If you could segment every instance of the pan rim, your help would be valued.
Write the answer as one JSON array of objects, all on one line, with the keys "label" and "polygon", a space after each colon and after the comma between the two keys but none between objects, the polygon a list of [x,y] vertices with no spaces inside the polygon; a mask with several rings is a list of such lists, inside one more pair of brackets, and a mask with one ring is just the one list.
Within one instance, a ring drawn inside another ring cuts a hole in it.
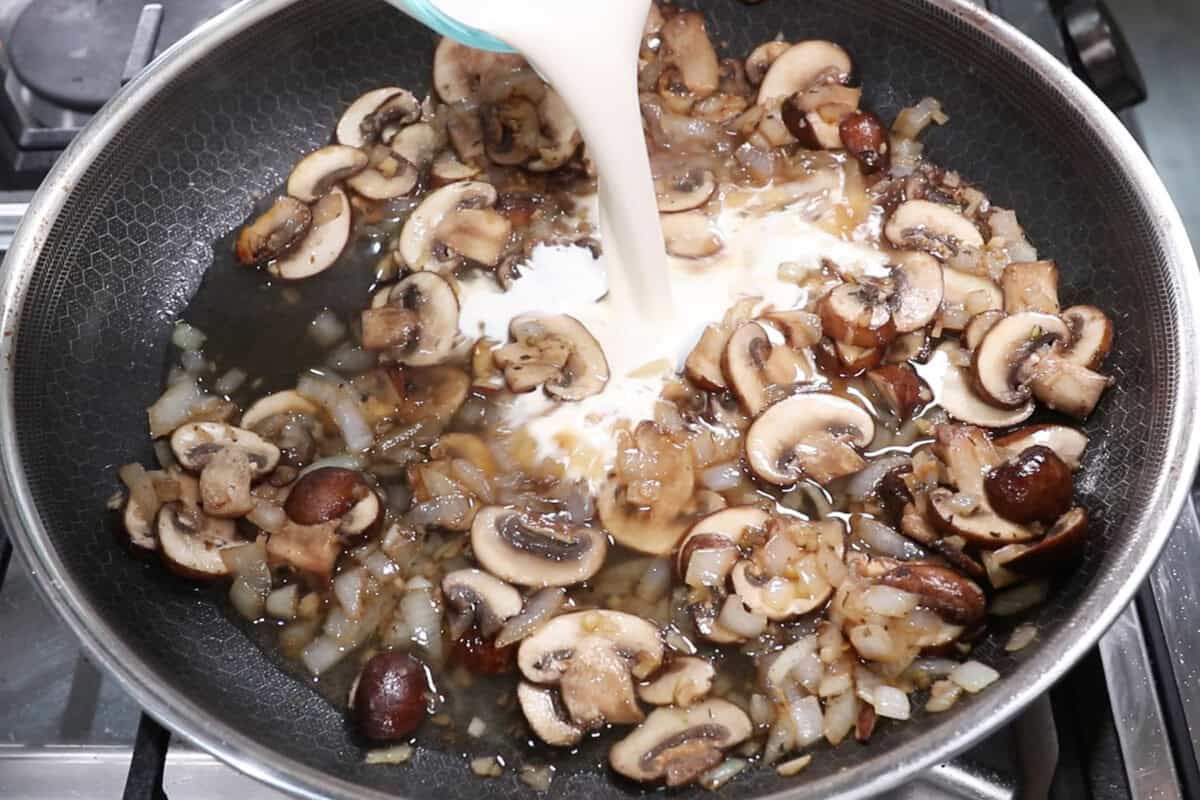
[{"label": "pan rim", "polygon": [[[333,776],[282,755],[230,727],[156,678],[152,669],[119,640],[113,629],[93,610],[68,575],[39,516],[23,468],[16,435],[13,368],[21,314],[28,285],[51,228],[74,185],[118,129],[164,87],[213,48],[298,0],[242,0],[174,45],[103,108],[64,153],[35,196],[12,242],[0,281],[0,415],[0,517],[46,600],[78,637],[89,655],[113,675],[147,713],[236,769],[278,789],[305,797],[396,797]],[[1200,367],[1200,272],[1180,216],[1154,168],[1119,120],[1068,68],[1012,26],[965,0],[912,0],[916,6],[947,11],[1009,51],[1083,114],[1094,133],[1106,140],[1162,236],[1165,255],[1162,265],[1178,289],[1180,344],[1177,398],[1171,419],[1163,479],[1149,500],[1154,522],[1146,546],[1105,601],[1094,600],[1100,611],[1083,627],[1074,630],[1062,651],[1046,644],[1020,668],[1031,680],[1006,692],[987,693],[973,700],[976,726],[937,741],[938,724],[869,764],[764,795],[777,800],[806,793],[824,797],[834,792],[846,800],[876,795],[965,750],[995,730],[1044,692],[1089,650],[1129,603],[1160,554],[1185,501],[1200,454],[1200,434],[1190,430],[1200,402],[1194,392]]]}]

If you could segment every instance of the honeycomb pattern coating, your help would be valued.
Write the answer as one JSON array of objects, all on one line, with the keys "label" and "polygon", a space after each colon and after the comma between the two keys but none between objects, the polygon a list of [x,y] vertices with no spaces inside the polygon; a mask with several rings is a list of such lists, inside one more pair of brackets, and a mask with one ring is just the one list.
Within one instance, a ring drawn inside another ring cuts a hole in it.
[{"label": "honeycomb pattern coating", "polygon": [[[155,562],[132,558],[121,546],[104,502],[114,488],[116,466],[133,457],[151,464],[143,410],[158,395],[171,327],[209,275],[229,274],[228,235],[280,184],[298,155],[326,141],[339,111],[362,90],[389,82],[424,91],[434,40],[406,19],[375,2],[306,0],[212,52],[141,112],[97,159],[53,225],[29,291],[19,333],[15,394],[20,446],[37,507],[74,582],[160,680],[228,727],[295,761],[356,785],[406,797],[470,798],[481,792],[462,755],[424,747],[406,767],[365,767],[362,747],[343,718],[310,685],[278,667],[222,614],[213,591],[174,579]],[[940,97],[952,120],[926,137],[931,157],[983,185],[997,204],[1015,208],[1040,252],[1061,262],[1065,300],[1097,304],[1113,313],[1119,335],[1109,368],[1119,381],[1086,428],[1093,439],[1080,489],[1094,520],[1093,539],[1082,565],[1059,585],[1054,602],[1036,612],[1040,644],[1013,655],[1003,653],[1004,630],[982,645],[978,654],[1018,684],[1033,677],[1019,665],[1072,636],[1070,628],[1098,612],[1094,595],[1121,576],[1146,540],[1141,510],[1166,470],[1161,463],[1174,396],[1175,289],[1155,266],[1166,258],[1151,221],[1111,163],[1105,143],[1078,134],[1085,127],[1017,62],[945,12],[933,12],[920,0],[770,0],[750,7],[734,0],[692,3],[710,13],[715,37],[737,56],[772,37],[833,39],[850,49],[866,88],[866,103],[886,118],[926,94]],[[856,765],[875,776],[897,768],[923,739],[947,740],[971,725],[971,710],[987,693],[942,715],[904,725],[882,724],[871,747],[816,748],[814,763],[801,777],[785,781],[769,770],[747,771],[722,791],[731,798],[807,787],[819,796],[861,784],[864,775],[839,772]],[[242,272],[209,286],[207,313],[228,323],[219,335],[252,349],[272,334],[271,326],[247,324],[250,313],[267,317],[247,300],[260,283]],[[539,755],[559,767],[550,797],[636,795],[640,789],[587,766],[603,759],[610,736],[577,757]],[[360,288],[340,292],[335,269],[289,313],[299,320],[332,297],[361,298]],[[531,795],[510,769],[485,788],[496,799]]]}]

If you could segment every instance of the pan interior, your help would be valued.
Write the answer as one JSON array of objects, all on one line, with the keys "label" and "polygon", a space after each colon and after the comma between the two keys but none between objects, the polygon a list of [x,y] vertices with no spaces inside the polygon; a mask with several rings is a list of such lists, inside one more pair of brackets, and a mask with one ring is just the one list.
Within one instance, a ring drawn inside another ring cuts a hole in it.
[{"label": "pan interior", "polygon": [[[481,791],[466,767],[468,746],[422,748],[408,767],[368,767],[344,718],[310,684],[282,670],[222,614],[213,593],[172,578],[157,564],[133,558],[120,545],[104,500],[116,489],[115,466],[133,458],[151,464],[144,409],[159,394],[171,327],[200,291],[195,313],[220,349],[245,352],[245,366],[260,362],[323,306],[358,307],[370,278],[364,270],[334,270],[300,287],[300,302],[288,306],[254,274],[233,268],[228,237],[281,183],[299,155],[325,142],[341,109],[365,89],[392,83],[425,93],[434,38],[380,2],[304,0],[213,49],[146,105],[99,153],[50,227],[22,307],[15,364],[14,407],[19,449],[36,507],[69,580],[160,686],[206,710],[215,721],[278,754],[350,783],[411,797],[468,798]],[[1168,260],[1161,234],[1103,140],[1024,64],[954,15],[917,0],[773,0],[750,6],[734,0],[696,3],[708,13],[717,40],[736,56],[781,33],[790,40],[827,37],[848,47],[866,88],[865,103],[886,119],[927,94],[940,98],[952,120],[926,135],[929,157],[981,185],[997,204],[1015,209],[1040,253],[1061,263],[1064,300],[1104,307],[1117,323],[1116,349],[1109,363],[1117,382],[1086,427],[1092,440],[1079,491],[1095,522],[1084,563],[1031,618],[1039,627],[1038,643],[1013,656],[1003,653],[1004,627],[980,647],[978,658],[999,668],[1006,680],[940,716],[919,714],[912,724],[881,726],[870,747],[820,748],[800,784],[785,782],[768,769],[745,774],[723,791],[733,797],[760,795],[801,784],[824,796],[899,769],[924,747],[957,736],[1049,668],[1078,628],[1098,616],[1146,547],[1156,519],[1149,518],[1169,468],[1170,418],[1178,400],[1179,286],[1163,266]],[[583,759],[561,756],[550,796],[639,792]],[[528,790],[512,770],[485,786],[494,797],[526,796]],[[288,381],[290,365],[278,365],[268,381]]]}]

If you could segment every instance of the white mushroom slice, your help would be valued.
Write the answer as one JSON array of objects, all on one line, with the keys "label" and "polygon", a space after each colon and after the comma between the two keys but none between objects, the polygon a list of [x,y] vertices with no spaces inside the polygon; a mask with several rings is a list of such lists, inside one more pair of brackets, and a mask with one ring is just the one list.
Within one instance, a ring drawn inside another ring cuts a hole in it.
[{"label": "white mushroom slice", "polygon": [[509,219],[493,209],[459,209],[446,215],[439,224],[435,232],[435,238],[457,253],[474,262],[493,268],[500,262],[512,230],[512,225]]},{"label": "white mushroom slice", "polygon": [[452,183],[429,194],[411,214],[402,229],[398,251],[405,264],[414,271],[429,269],[443,271],[453,267],[457,259],[434,258],[434,250],[437,243],[436,232],[443,219],[453,211],[464,208],[483,208],[493,206],[497,197],[495,188],[491,184],[475,181],[462,181]]},{"label": "white mushroom slice", "polygon": [[1084,452],[1088,443],[1088,438],[1082,431],[1062,425],[1043,424],[1026,427],[997,438],[993,443],[1004,460],[1014,458],[1032,446],[1045,446],[1054,451],[1073,472],[1080,468]]},{"label": "white mushroom slice", "polygon": [[821,606],[828,600],[833,588],[823,576],[817,566],[817,555],[811,552],[798,560],[794,567],[803,580],[792,580],[785,577],[760,574],[748,560],[738,561],[731,574],[734,591],[752,613],[760,614],[771,620],[781,621],[808,613]]},{"label": "white mushroom slice", "polygon": [[911,253],[902,258],[891,274],[893,286],[889,299],[892,307],[892,316],[896,331],[903,334],[920,330],[932,321],[942,303],[944,294],[943,281],[943,270],[933,258],[917,253]]},{"label": "white mushroom slice", "polygon": [[745,411],[751,416],[756,416],[794,385],[812,379],[816,371],[805,355],[784,344],[772,345],[763,326],[755,322],[748,322],[741,325],[730,337],[722,357],[721,365],[726,384],[734,392]]},{"label": "white mushroom slice", "polygon": [[[686,579],[689,574],[691,557],[699,551],[734,547],[734,553],[749,531],[762,531],[770,519],[770,514],[756,506],[735,506],[711,513],[695,523],[680,544],[677,557],[677,568],[680,575]],[[727,575],[732,566],[730,562],[722,565],[719,574],[713,575],[706,585],[723,586]]]},{"label": "white mushroom slice", "polygon": [[526,719],[532,730],[541,740],[552,746],[567,747],[577,744],[583,738],[584,730],[569,719],[556,690],[521,681],[517,689],[517,698]]},{"label": "white mushroom slice", "polygon": [[[416,272],[392,287],[387,296],[388,307],[416,313],[416,330],[407,329],[410,317],[395,321],[403,324],[409,332],[402,344],[395,345],[390,352],[400,363],[412,366],[430,366],[444,361],[452,352],[458,332],[459,303],[453,288],[445,279],[433,272]],[[370,309],[363,312],[365,316],[385,309]],[[368,319],[364,324],[364,331],[368,324]]]},{"label": "white mushroom slice", "polygon": [[397,156],[389,149],[380,145],[372,147],[368,168],[347,179],[346,185],[363,197],[374,200],[388,200],[408,194],[416,187],[420,172],[415,165]]},{"label": "white mushroom slice", "polygon": [[337,183],[361,172],[368,167],[368,157],[366,153],[356,148],[342,145],[328,145],[305,156],[293,169],[287,181],[287,193],[303,202],[312,203],[329,192]]},{"label": "white mushroom slice", "polygon": [[723,751],[735,746],[750,736],[753,726],[747,714],[734,704],[722,699],[712,699],[683,709],[670,707],[657,709],[633,732],[610,749],[610,763],[617,772],[631,779],[646,783],[664,780],[668,786],[680,786],[691,782],[723,760]]},{"label": "white mushroom slice", "polygon": [[471,527],[471,544],[476,560],[488,571],[504,580],[517,585],[539,587],[573,585],[590,579],[603,565],[607,552],[608,542],[603,532],[594,529],[541,523],[513,509],[501,507],[486,507],[477,512]]},{"label": "white mushroom slice", "polygon": [[871,415],[853,401],[829,393],[808,393],[787,398],[768,408],[750,427],[745,438],[747,460],[752,470],[761,479],[774,485],[787,486],[807,478],[823,485],[836,478],[859,471],[866,464],[856,448],[867,447],[874,437],[875,428]]},{"label": "white mushroom slice", "polygon": [[311,226],[312,212],[307,205],[292,197],[284,196],[277,199],[270,208],[241,230],[236,243],[236,254],[241,264],[252,265],[264,263],[281,256],[302,240]]},{"label": "white mushroom slice", "polygon": [[660,673],[651,681],[638,686],[637,691],[639,697],[643,702],[658,706],[673,706],[687,707],[708,694],[711,689],[715,673],[713,665],[707,660],[692,656],[684,656],[676,658]]},{"label": "white mushroom slice", "polygon": [[480,634],[486,638],[494,636],[508,619],[521,612],[523,605],[522,596],[513,586],[485,572],[470,568],[452,571],[442,579],[442,591],[448,605],[457,612],[474,623]]},{"label": "white mushroom slice", "polygon": [[172,451],[182,467],[193,472],[200,472],[206,467],[214,455],[226,448],[237,448],[246,454],[254,479],[260,479],[274,470],[280,458],[279,448],[251,431],[218,422],[198,422],[183,425],[173,433],[170,440]]},{"label": "white mushroom slice", "polygon": [[675,68],[688,91],[697,99],[706,98],[717,90],[720,78],[718,57],[707,33],[703,14],[693,11],[677,13],[665,22],[660,32],[662,43],[660,58],[663,63]]},{"label": "white mushroom slice", "polygon": [[561,401],[577,401],[601,392],[609,379],[609,366],[600,345],[582,323],[569,315],[532,312],[513,317],[509,327],[514,343],[496,350],[494,356],[497,366],[504,370],[506,382],[514,392],[528,391],[540,384],[548,395]]},{"label": "white mushroom slice", "polygon": [[1104,312],[1093,306],[1081,305],[1069,308],[1062,312],[1061,317],[1069,332],[1068,341],[1061,351],[1060,356],[1070,362],[1091,370],[1098,369],[1111,350],[1114,332],[1112,323]]},{"label": "white mushroom slice", "polygon": [[451,104],[470,99],[476,94],[480,86],[492,76],[524,67],[526,62],[518,55],[497,53],[475,49],[443,37],[435,52],[433,78],[434,89],[445,104]]},{"label": "white mushroom slice", "polygon": [[538,157],[525,165],[527,169],[537,172],[551,171],[564,165],[574,156],[582,143],[582,137],[572,114],[560,95],[552,89],[547,89],[538,105],[539,129]]},{"label": "white mushroom slice", "polygon": [[658,210],[662,213],[678,213],[698,208],[706,204],[716,191],[717,185],[715,174],[711,170],[700,168],[691,168],[679,173],[666,174],[656,179],[655,184]]},{"label": "white mushroom slice", "polygon": [[[684,367],[687,377],[700,387],[707,390],[725,390],[727,386],[721,363],[732,331],[748,319],[760,298],[748,297],[738,301],[727,311],[721,323],[707,325],[698,342],[686,359]],[[789,343],[798,348],[808,346],[814,342],[794,342],[789,338]],[[819,338],[819,320],[811,320],[818,330],[815,338]]]},{"label": "white mushroom slice", "polygon": [[994,549],[1010,544],[1030,541],[1038,536],[1033,530],[1000,517],[988,503],[984,485],[985,476],[1003,460],[982,429],[970,425],[938,425],[934,447],[935,453],[942,462],[959,495],[963,495],[977,501],[975,508],[968,514],[955,502],[956,492],[943,488],[933,490],[928,497],[931,520],[944,534],[961,536],[989,549]]},{"label": "white mushroom slice", "polygon": [[247,430],[252,430],[265,420],[275,415],[291,413],[311,417],[317,416],[320,408],[294,390],[284,390],[264,397],[255,402],[243,413],[239,426]]},{"label": "white mushroom slice", "polygon": [[339,121],[336,130],[337,143],[351,147],[361,148],[377,139],[385,126],[389,124],[406,124],[418,118],[420,113],[420,104],[410,92],[398,87],[386,87],[369,91],[358,98],[345,111]]},{"label": "white mushroom slice", "polygon": [[591,610],[566,614],[552,619],[520,643],[516,661],[526,680],[545,685],[559,685],[564,704],[574,722],[589,728],[605,724],[625,724],[642,721],[643,717],[634,693],[633,678],[644,678],[659,669],[664,653],[660,632],[654,624],[631,614],[607,610]]},{"label": "white mushroom slice", "polygon": [[991,310],[975,315],[967,325],[963,332],[962,339],[968,350],[973,352],[978,347],[984,336],[997,323],[1006,316],[1005,311]]},{"label": "white mushroom slice", "polygon": [[1035,410],[1035,404],[1032,399],[1016,409],[1000,408],[982,399],[973,387],[969,368],[959,365],[968,362],[967,354],[954,342],[943,342],[931,356],[927,364],[917,369],[934,391],[936,401],[954,420],[989,428],[1002,428],[1020,424],[1029,418]]},{"label": "white mushroom slice", "polygon": [[853,70],[852,61],[844,49],[832,42],[820,40],[810,40],[794,45],[775,57],[762,80],[757,97],[757,104],[765,106],[780,101],[808,88],[819,81],[844,83]]},{"label": "white mushroom slice", "polygon": [[1014,262],[1005,267],[1000,279],[1000,283],[1004,297],[1004,310],[1010,314],[1026,311],[1032,311],[1055,315],[1059,313],[1058,284],[1059,277],[1056,262],[1044,260],[1031,262]]},{"label": "white mushroom slice", "polygon": [[1023,312],[1011,315],[996,323],[984,336],[975,350],[972,359],[972,375],[975,385],[984,399],[1002,408],[1021,408],[1029,401],[1031,394],[1029,385],[1047,351],[1056,343],[1067,339],[1068,333],[1067,327],[1058,317],[1034,312]]},{"label": "white mushroom slice", "polygon": [[622,431],[618,438],[619,453],[613,477],[599,492],[596,506],[600,521],[617,543],[634,550],[653,555],[669,555],[693,522],[686,512],[693,495],[695,474],[690,454],[653,422],[645,421],[638,425],[632,435]]},{"label": "white mushroom slice", "polygon": [[1064,358],[1056,351],[1050,351],[1033,369],[1033,375],[1030,386],[1035,397],[1047,406],[1080,419],[1088,417],[1098,403],[1103,393],[1112,383],[1111,379]]},{"label": "white mushroom slice", "polygon": [[977,227],[955,208],[923,200],[909,200],[899,205],[887,221],[883,232],[890,243],[898,247],[926,251],[943,262],[967,248],[980,248],[985,243]]},{"label": "white mushroom slice", "polygon": [[480,168],[472,164],[464,163],[453,153],[449,151],[445,151],[435,157],[430,171],[435,181],[435,185],[444,185],[467,180],[476,176],[480,173]]},{"label": "white mushroom slice", "polygon": [[237,540],[235,524],[232,520],[209,517],[196,508],[189,508],[178,502],[172,502],[163,506],[158,515],[156,527],[160,553],[169,569],[184,577],[201,580],[213,580],[229,576],[229,570],[220,554],[221,549],[243,543]]},{"label": "white mushroom slice", "polygon": [[390,144],[392,152],[419,170],[429,167],[434,161],[443,142],[436,129],[430,123],[420,122],[402,128],[394,137]]},{"label": "white mushroom slice", "polygon": [[322,272],[332,266],[343,252],[349,240],[352,220],[351,209],[347,196],[341,189],[335,188],[317,202],[313,209],[313,223],[305,237],[288,253],[268,264],[267,270],[271,275],[286,280],[298,280],[307,278]]},{"label": "white mushroom slice", "polygon": [[1003,296],[999,287],[987,277],[969,274],[946,266],[943,270],[943,285],[944,289],[943,306],[940,323],[943,328],[950,331],[959,331],[964,329],[972,318],[979,314],[1001,309],[1003,305]]},{"label": "white mushroom slice", "polygon": [[201,472],[199,484],[202,507],[205,514],[213,517],[234,518],[244,516],[255,508],[256,503],[251,494],[251,486],[255,473],[246,449],[226,446],[218,449],[207,457],[206,463]]},{"label": "white mushroom slice", "polygon": [[703,211],[694,210],[685,212],[661,215],[660,218],[667,252],[671,255],[682,258],[697,259],[712,256],[721,250],[724,245],[713,221]]},{"label": "white mushroom slice", "polygon": [[780,40],[774,40],[762,44],[755,48],[745,60],[745,72],[747,80],[754,86],[759,86],[773,62],[791,47],[790,43]]}]

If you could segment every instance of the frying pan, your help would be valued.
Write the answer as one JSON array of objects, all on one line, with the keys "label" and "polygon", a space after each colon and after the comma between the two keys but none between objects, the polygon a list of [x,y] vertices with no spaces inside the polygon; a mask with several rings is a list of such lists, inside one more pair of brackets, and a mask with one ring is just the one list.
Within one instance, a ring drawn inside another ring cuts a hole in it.
[{"label": "frying pan", "polygon": [[[342,266],[300,286],[300,300],[289,306],[254,273],[231,266],[229,236],[281,182],[299,155],[325,142],[341,109],[367,88],[391,83],[426,91],[434,37],[382,3],[365,0],[261,0],[237,6],[179,44],[110,103],[63,156],[33,203],[7,258],[2,285],[0,464],[3,470],[3,519],[50,601],[91,651],[151,714],[241,770],[305,796],[452,798],[527,796],[513,769],[482,786],[470,777],[462,752],[423,746],[405,767],[365,766],[362,746],[340,711],[273,659],[221,611],[216,590],[197,589],[121,549],[104,503],[115,488],[115,466],[134,457],[151,464],[144,409],[160,392],[172,323],[185,312],[211,335],[210,347],[265,375],[264,390],[294,380],[296,364],[272,362],[322,305],[357,308],[369,281],[363,268]],[[952,120],[926,137],[931,158],[982,184],[997,204],[1017,209],[1033,243],[1062,264],[1063,298],[1106,308],[1119,331],[1109,369],[1118,381],[1086,426],[1091,442],[1078,490],[1094,521],[1086,556],[1031,619],[1039,628],[1037,643],[1013,655],[1003,652],[1004,628],[980,645],[977,657],[1001,670],[1003,680],[942,714],[881,726],[869,746],[818,747],[811,767],[798,779],[783,780],[770,770],[748,771],[723,790],[728,797],[863,797],[883,790],[977,742],[1047,688],[1085,652],[1129,601],[1170,531],[1195,468],[1200,281],[1180,220],[1153,169],[1118,122],[1070,72],[1014,30],[959,0],[772,0],[751,6],[734,0],[706,0],[714,38],[738,56],[781,32],[790,40],[819,37],[842,42],[854,56],[866,90],[865,103],[886,118],[926,94],[941,98]],[[550,797],[632,795],[642,790],[593,765],[604,756],[603,742],[583,758],[560,760]],[[581,32],[563,32],[571,46],[587,46]]]}]

